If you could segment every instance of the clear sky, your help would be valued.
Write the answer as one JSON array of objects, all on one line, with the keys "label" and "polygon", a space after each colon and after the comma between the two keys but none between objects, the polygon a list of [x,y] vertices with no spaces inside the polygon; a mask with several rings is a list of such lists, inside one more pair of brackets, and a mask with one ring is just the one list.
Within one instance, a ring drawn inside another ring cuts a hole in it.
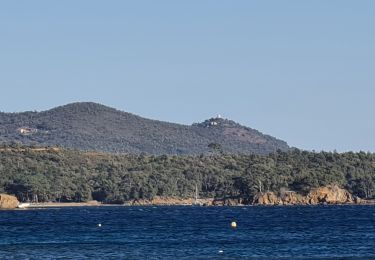
[{"label": "clear sky", "polygon": [[217,114],[285,140],[292,146],[310,150],[361,150],[375,152],[375,1],[369,0],[353,1],[339,0],[281,1],[277,0],[239,1],[198,0],[180,1],[113,1],[75,0],[53,1],[0,1],[0,110],[6,112],[30,110],[43,110],[76,101],[93,101],[150,118],[186,124],[202,121]]}]

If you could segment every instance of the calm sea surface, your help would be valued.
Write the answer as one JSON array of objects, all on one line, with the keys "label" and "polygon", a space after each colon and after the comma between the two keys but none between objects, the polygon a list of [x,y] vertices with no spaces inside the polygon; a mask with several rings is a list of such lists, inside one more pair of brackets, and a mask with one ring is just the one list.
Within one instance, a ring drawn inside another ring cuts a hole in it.
[{"label": "calm sea surface", "polygon": [[[251,207],[148,207],[93,207],[36,209],[9,211],[0,210],[0,259],[78,259],[82,258],[105,259],[246,259],[250,258],[277,259],[302,258],[375,259],[375,206],[343,206]],[[229,227],[232,220],[237,221],[238,227],[235,231]]]}]

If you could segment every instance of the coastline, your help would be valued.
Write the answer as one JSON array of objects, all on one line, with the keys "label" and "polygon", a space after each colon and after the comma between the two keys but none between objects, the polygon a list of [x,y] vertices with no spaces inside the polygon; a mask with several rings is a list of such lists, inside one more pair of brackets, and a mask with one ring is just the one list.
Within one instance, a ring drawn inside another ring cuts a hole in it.
[{"label": "coastline", "polygon": [[291,206],[324,205],[375,205],[375,199],[369,199],[367,200],[354,196],[346,190],[341,188],[336,185],[328,186],[311,189],[309,193],[304,196],[293,191],[285,191],[281,194],[276,194],[273,192],[260,192],[254,196],[251,200],[239,197],[209,198],[190,198],[172,197],[156,196],[150,199],[135,199],[118,203],[105,204],[95,200],[91,200],[86,202],[51,202],[29,203],[19,203],[16,197],[7,195],[2,195],[3,204],[8,207],[2,208],[16,208],[20,209],[33,208],[50,208],[73,207],[114,206],[261,206]]},{"label": "coastline", "polygon": [[[263,206],[270,207],[275,206],[279,207],[290,206],[318,206],[322,205],[327,206],[347,206],[351,205],[356,206],[375,206],[375,200],[362,201],[357,203],[353,202],[341,203],[326,203],[310,204],[306,203],[286,204],[262,204],[258,203],[248,204],[235,203],[230,204],[220,203],[216,203],[210,199],[202,199],[202,201],[197,203],[189,203],[188,201],[181,199],[176,202],[172,203],[171,199],[169,199],[164,201],[160,200],[156,201],[132,201],[126,202],[122,204],[105,204],[97,202],[53,202],[31,203],[27,206],[22,208],[17,208],[18,210],[25,209],[52,208],[82,207],[112,207],[117,206],[129,207],[152,206],[196,206],[219,207],[225,206],[228,207],[238,207],[259,206]],[[207,201],[212,201],[212,203],[207,203]],[[204,201],[205,203],[201,202]]]}]

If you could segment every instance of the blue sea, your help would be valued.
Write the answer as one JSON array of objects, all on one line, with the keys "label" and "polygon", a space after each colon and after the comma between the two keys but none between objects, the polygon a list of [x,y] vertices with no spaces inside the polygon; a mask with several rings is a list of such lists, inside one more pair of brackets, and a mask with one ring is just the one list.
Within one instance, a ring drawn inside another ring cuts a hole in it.
[{"label": "blue sea", "polygon": [[[375,206],[307,206],[263,207],[259,206],[237,207],[194,207],[186,206],[146,207],[105,206],[101,207],[82,207],[15,210],[0,210],[0,259],[7,259],[214,259],[371,259],[375,259]],[[232,229],[230,225],[233,220],[237,223],[237,229]]]}]

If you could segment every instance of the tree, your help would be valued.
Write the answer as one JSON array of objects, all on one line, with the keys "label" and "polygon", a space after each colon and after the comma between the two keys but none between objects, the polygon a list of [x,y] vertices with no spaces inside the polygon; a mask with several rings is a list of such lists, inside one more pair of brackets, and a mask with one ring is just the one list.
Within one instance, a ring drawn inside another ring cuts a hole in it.
[{"label": "tree", "polygon": [[223,152],[221,144],[217,143],[210,143],[208,146],[208,147],[211,151],[211,152],[215,153],[220,154]]}]

